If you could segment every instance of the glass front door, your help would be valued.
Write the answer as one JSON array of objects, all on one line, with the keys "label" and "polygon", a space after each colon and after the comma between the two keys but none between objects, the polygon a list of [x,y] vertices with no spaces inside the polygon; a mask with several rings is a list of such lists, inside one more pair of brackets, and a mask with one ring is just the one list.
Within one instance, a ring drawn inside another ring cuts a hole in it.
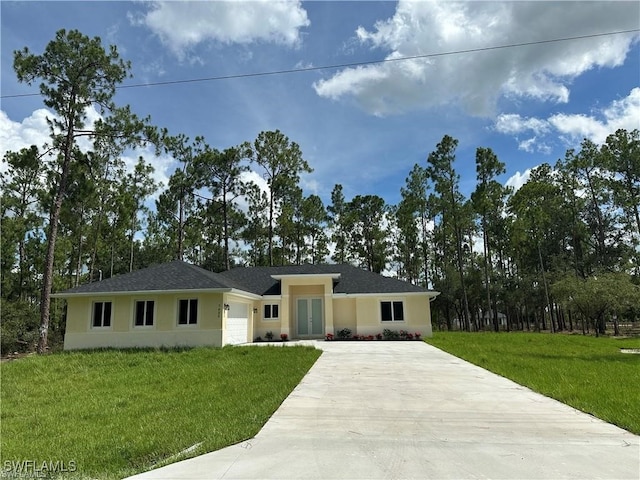
[{"label": "glass front door", "polygon": [[297,332],[299,337],[316,336],[323,336],[323,321],[322,298],[301,298],[297,300]]}]

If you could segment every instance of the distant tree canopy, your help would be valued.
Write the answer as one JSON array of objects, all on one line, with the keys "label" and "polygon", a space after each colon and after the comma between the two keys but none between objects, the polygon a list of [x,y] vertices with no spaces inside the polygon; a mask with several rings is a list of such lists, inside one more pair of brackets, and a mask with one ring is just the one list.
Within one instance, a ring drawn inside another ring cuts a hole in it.
[{"label": "distant tree canopy", "polygon": [[[432,305],[432,317],[436,327],[466,329],[594,330],[603,334],[607,320],[637,321],[640,314],[640,131],[614,131],[601,146],[584,139],[578,150],[570,150],[553,166],[543,163],[532,171],[527,183],[515,192],[498,182],[506,167],[488,146],[476,150],[477,186],[468,199],[460,191],[460,177],[455,168],[457,140],[447,135],[409,171],[398,205],[389,205],[378,195],[363,192],[347,199],[341,184],[335,184],[327,206],[318,195],[305,195],[300,185],[301,176],[312,171],[299,146],[278,130],[261,132],[255,140],[220,148],[211,147],[202,136],[192,140],[181,134],[173,136],[111,101],[116,87],[129,73],[129,64],[120,59],[115,47],[103,48],[99,38],[90,39],[76,31],[60,31],[40,56],[25,49],[14,53],[14,67],[20,82],[39,83],[44,103],[52,112],[50,142],[4,155],[7,173],[1,180],[2,235],[0,249],[2,300],[2,352],[37,348],[46,351],[49,333],[58,344],[64,331],[63,303],[50,300],[50,293],[173,259],[183,259],[217,272],[239,265],[277,265],[337,262],[385,273],[442,293]],[[173,157],[179,166],[164,186],[153,180],[152,158],[140,157],[133,170],[124,167],[123,152],[146,143]],[[257,170],[266,181],[266,189],[249,180],[248,170]],[[100,111],[103,117],[93,125],[86,124],[89,107]],[[78,138],[87,137],[91,147],[80,149]]]}]

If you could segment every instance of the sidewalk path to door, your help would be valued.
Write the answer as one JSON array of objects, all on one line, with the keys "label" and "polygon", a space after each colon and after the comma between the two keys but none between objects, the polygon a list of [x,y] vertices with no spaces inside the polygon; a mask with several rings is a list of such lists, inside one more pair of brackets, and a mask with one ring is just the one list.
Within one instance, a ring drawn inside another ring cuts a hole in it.
[{"label": "sidewalk path to door", "polygon": [[501,479],[640,479],[640,437],[553,400],[421,342],[300,342],[315,345],[325,351],[309,372],[255,437],[240,444],[131,477],[137,480],[162,479],[180,480],[203,479]]}]

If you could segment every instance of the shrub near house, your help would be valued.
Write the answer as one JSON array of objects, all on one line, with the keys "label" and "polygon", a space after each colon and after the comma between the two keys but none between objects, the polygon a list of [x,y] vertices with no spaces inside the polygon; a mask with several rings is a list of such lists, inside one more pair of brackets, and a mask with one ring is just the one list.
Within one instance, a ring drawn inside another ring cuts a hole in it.
[{"label": "shrub near house", "polygon": [[350,329],[346,328],[338,331],[337,338],[333,333],[328,333],[325,337],[325,341],[332,341],[365,340],[369,341],[376,340],[397,341],[416,340],[420,341],[423,335],[419,332],[411,333],[404,330],[396,331],[388,329],[384,329],[383,333],[378,333],[374,335],[352,335]]}]

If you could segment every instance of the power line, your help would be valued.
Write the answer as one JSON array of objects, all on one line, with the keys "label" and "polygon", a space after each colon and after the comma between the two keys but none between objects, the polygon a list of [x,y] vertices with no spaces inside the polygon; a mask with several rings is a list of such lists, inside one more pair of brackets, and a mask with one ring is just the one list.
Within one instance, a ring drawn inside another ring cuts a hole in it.
[{"label": "power line", "polygon": [[[314,71],[336,69],[404,61],[411,60],[432,58],[481,52],[503,49],[546,44],[593,38],[640,32],[640,29],[626,30],[560,38],[502,45],[444,52],[409,56],[368,61],[299,68],[261,72],[227,75],[180,80],[121,85],[116,89],[123,89],[193,83],[268,76],[281,75]],[[14,98],[36,96],[40,93],[26,93],[28,94],[0,95],[0,98]]]}]

